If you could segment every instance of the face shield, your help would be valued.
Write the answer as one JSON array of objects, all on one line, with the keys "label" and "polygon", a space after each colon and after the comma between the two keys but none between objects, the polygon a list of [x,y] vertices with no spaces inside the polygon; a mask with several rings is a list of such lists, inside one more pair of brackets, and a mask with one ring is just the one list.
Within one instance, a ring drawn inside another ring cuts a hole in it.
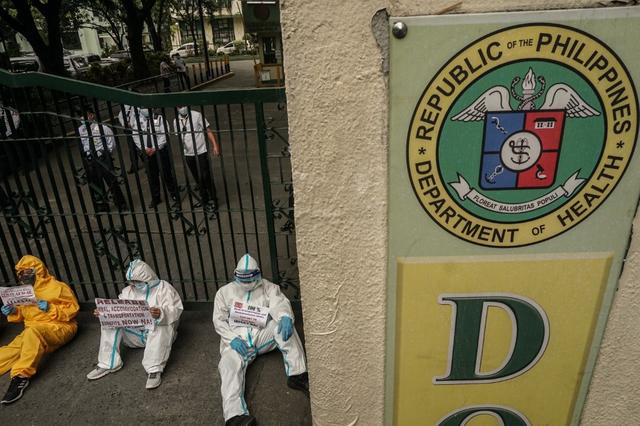
[{"label": "face shield", "polygon": [[21,285],[33,285],[35,284],[36,276],[36,269],[34,268],[30,268],[18,271],[17,276],[18,283]]},{"label": "face shield", "polygon": [[256,287],[261,281],[261,273],[259,269],[255,270],[238,270],[234,271],[235,282],[247,291],[250,291],[256,288]]}]

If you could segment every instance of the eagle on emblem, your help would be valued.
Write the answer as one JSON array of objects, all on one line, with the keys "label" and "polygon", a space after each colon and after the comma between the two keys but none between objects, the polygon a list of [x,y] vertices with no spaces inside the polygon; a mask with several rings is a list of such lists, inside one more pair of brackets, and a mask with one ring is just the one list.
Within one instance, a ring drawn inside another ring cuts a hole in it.
[{"label": "eagle on emblem", "polygon": [[[536,77],[533,71],[530,67],[528,72],[522,84],[522,95],[518,94],[515,89],[521,78],[516,76],[512,81],[510,90],[503,86],[498,85],[490,88],[477,98],[473,103],[451,118],[454,121],[479,121],[484,120],[487,112],[495,112],[514,111],[510,105],[510,96],[520,102],[515,111],[535,110],[535,100],[542,96],[545,90],[546,81],[543,76]],[[584,118],[601,115],[598,111],[591,106],[571,87],[563,83],[558,83],[551,86],[546,93],[543,104],[538,110],[564,110],[567,116],[571,118]],[[536,91],[536,81],[542,86]]]}]

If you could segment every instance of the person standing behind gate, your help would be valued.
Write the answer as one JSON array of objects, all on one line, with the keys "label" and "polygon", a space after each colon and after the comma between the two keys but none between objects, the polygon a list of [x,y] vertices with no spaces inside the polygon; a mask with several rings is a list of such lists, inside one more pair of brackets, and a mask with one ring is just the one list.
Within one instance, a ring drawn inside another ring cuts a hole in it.
[{"label": "person standing behind gate", "polygon": [[163,80],[164,92],[166,93],[170,92],[170,76],[172,72],[172,69],[168,63],[164,60],[160,62],[160,74]]},{"label": "person standing behind gate", "polygon": [[[140,348],[145,348],[142,363],[148,377],[146,384],[146,389],[154,389],[161,385],[161,375],[169,358],[173,342],[175,341],[180,317],[183,311],[183,305],[179,294],[169,282],[160,279],[150,266],[141,260],[134,260],[130,264],[126,273],[127,285],[117,298],[132,300],[144,300],[149,304],[151,316],[155,319],[155,327],[151,330],[139,328],[107,328],[101,327],[101,333],[97,367],[86,375],[88,380],[96,380],[121,369],[123,364],[120,354],[120,346],[123,341],[127,347]],[[93,316],[100,317],[97,309]]]},{"label": "person standing behind gate", "polygon": [[184,61],[179,54],[175,54],[174,61],[179,79],[183,84],[183,89],[190,90],[190,80],[187,71],[186,65]]},{"label": "person standing behind gate", "polygon": [[11,158],[18,156],[20,153],[12,152],[16,146],[16,142],[8,141],[12,139],[20,124],[20,116],[18,112],[12,108],[5,106],[0,102],[0,143],[2,146],[0,152],[1,159],[0,168],[0,208],[14,207],[11,199],[9,195],[11,193],[7,188],[5,191],[6,180],[15,166],[11,163],[17,158]]},{"label": "person standing behind gate", "polygon": [[209,164],[208,151],[205,139],[205,133],[212,146],[213,156],[220,156],[220,148],[213,132],[209,127],[208,121],[204,118],[200,112],[191,109],[186,106],[178,106],[178,115],[174,122],[174,128],[180,139],[183,147],[183,151],[187,165],[197,183],[198,181],[201,200],[202,205],[210,208],[216,210],[218,206],[215,185],[212,178]]},{"label": "person standing behind gate", "polygon": [[134,142],[137,148],[146,155],[145,167],[149,182],[152,199],[149,207],[154,209],[162,202],[160,186],[160,175],[162,171],[163,182],[173,201],[179,201],[179,196],[177,183],[173,171],[170,157],[171,153],[168,144],[168,134],[169,128],[165,119],[161,114],[153,113],[153,117],[149,117],[149,108],[140,108],[138,120],[132,124]]},{"label": "person standing behind gate", "polygon": [[95,122],[96,115],[93,108],[89,107],[84,109],[86,118],[78,129],[82,146],[82,151],[86,164],[87,179],[90,186],[90,191],[96,207],[96,212],[109,212],[108,198],[104,186],[104,181],[119,211],[126,210],[127,206],[124,197],[117,180],[113,163],[112,155],[115,145],[115,140],[113,132],[109,126]]},{"label": "person standing behind gate", "polygon": [[127,144],[129,149],[130,167],[128,171],[129,174],[133,174],[139,169],[138,162],[141,154],[134,144],[131,134],[131,124],[135,119],[135,111],[137,108],[127,105],[123,105],[122,108],[117,117],[120,124],[124,129],[127,140]]}]

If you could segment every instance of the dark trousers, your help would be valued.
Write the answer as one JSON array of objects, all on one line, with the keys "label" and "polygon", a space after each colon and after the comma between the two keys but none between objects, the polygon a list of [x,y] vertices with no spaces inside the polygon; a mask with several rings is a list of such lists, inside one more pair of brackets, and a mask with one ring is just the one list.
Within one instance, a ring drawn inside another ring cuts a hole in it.
[{"label": "dark trousers", "polygon": [[119,209],[126,208],[125,198],[118,184],[114,169],[113,161],[110,154],[104,154],[87,160],[87,177],[90,187],[90,191],[97,211],[109,211],[109,206],[107,194],[105,190],[105,183],[108,190],[111,194],[114,202]]},{"label": "dark trousers", "polygon": [[145,164],[147,176],[149,181],[151,194],[152,198],[152,202],[157,203],[161,200],[160,181],[160,176],[162,173],[162,179],[165,186],[170,195],[174,197],[178,197],[177,184],[176,179],[173,173],[170,156],[170,150],[167,146],[157,151],[152,155],[147,157],[147,160]]},{"label": "dark trousers", "polygon": [[190,87],[190,80],[187,72],[177,72],[177,76],[178,75],[180,80],[183,85],[183,87],[189,89]]},{"label": "dark trousers", "polygon": [[163,78],[163,80],[164,92],[166,93],[170,92],[170,84],[171,86],[170,79],[168,78]]},{"label": "dark trousers", "polygon": [[0,209],[12,206],[15,208],[13,199],[11,197],[11,192],[8,180],[10,176],[19,173],[20,169],[28,170],[29,162],[34,157],[30,154],[25,142],[12,140],[14,136],[19,139],[23,137],[21,129],[17,129],[14,135],[8,138],[4,138],[4,135],[0,135]]},{"label": "dark trousers", "polygon": [[208,153],[204,153],[196,156],[185,156],[186,163],[192,174],[195,180],[199,185],[202,204],[205,204],[212,200],[217,206],[217,199],[215,187],[212,178],[208,158]]},{"label": "dark trousers", "polygon": [[133,139],[131,130],[127,128],[125,131],[126,135],[129,153],[130,163],[130,167],[132,171],[138,170],[138,161],[141,155]]}]

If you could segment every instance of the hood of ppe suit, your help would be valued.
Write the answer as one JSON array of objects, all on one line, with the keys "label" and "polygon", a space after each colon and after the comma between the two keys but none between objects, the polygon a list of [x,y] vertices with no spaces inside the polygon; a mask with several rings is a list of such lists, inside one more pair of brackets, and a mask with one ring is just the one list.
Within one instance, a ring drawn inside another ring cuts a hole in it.
[{"label": "hood of ppe suit", "polygon": [[50,282],[55,278],[49,274],[48,270],[42,261],[38,258],[34,256],[30,255],[24,255],[18,262],[15,266],[16,275],[17,274],[22,271],[32,268],[36,270],[36,279],[34,285],[34,289],[44,288]]},{"label": "hood of ppe suit", "polygon": [[71,288],[66,284],[57,280],[54,276],[50,274],[43,262],[35,256],[26,255],[17,263],[15,269],[17,273],[24,270],[33,268],[37,271],[34,286],[34,291],[37,299],[49,301],[49,309],[45,312],[39,309],[37,305],[21,305],[17,306],[18,312],[8,317],[9,321],[14,322],[24,321],[27,326],[31,323],[37,323],[50,322],[55,321],[58,325],[62,322],[73,323],[75,328],[75,317],[79,309],[78,302]]},{"label": "hood of ppe suit", "polygon": [[248,254],[244,254],[239,261],[235,270],[234,271],[235,283],[239,285],[247,291],[251,291],[258,287],[262,281],[261,272],[256,260]]},{"label": "hood of ppe suit", "polygon": [[138,259],[131,262],[126,273],[126,279],[129,281],[138,281],[153,285],[158,283],[159,279],[157,275],[153,269],[147,264],[143,261]]}]

